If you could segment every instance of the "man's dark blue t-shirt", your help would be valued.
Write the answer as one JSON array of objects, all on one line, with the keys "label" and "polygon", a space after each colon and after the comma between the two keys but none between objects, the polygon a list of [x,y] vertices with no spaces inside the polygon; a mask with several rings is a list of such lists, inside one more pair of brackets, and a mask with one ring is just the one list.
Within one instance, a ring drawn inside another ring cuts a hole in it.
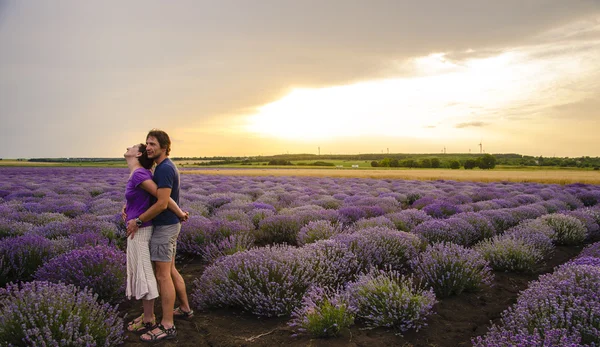
[{"label": "man's dark blue t-shirt", "polygon": [[[179,195],[180,179],[179,172],[174,163],[168,158],[167,158],[156,166],[153,177],[154,182],[157,184],[158,188],[171,188],[171,193],[170,197],[179,205]],[[153,225],[170,225],[180,223],[179,219],[176,214],[168,209],[166,209],[153,219]],[[152,203],[156,202],[157,198],[153,198]]]}]

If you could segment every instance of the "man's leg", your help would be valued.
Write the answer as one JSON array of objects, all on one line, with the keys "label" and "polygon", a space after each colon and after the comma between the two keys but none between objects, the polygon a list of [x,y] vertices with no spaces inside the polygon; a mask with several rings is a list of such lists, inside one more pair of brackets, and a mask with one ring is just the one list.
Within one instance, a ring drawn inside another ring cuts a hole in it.
[{"label": "man's leg", "polygon": [[174,325],[173,318],[173,310],[176,294],[175,288],[171,274],[171,262],[165,262],[155,261],[156,269],[156,277],[160,290],[162,314],[161,324],[166,328],[170,328]]},{"label": "man's leg", "polygon": [[186,290],[186,286],[185,282],[183,278],[178,271],[175,266],[175,260],[173,259],[171,266],[171,277],[172,277],[177,296],[180,302],[180,309],[185,312],[190,312],[191,310],[188,299]]}]

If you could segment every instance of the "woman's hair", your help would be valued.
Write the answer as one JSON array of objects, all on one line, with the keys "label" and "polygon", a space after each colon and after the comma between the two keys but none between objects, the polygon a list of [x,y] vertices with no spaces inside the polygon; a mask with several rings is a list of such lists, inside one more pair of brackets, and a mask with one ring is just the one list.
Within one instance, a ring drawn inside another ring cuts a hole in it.
[{"label": "woman's hair", "polygon": [[140,143],[139,145],[138,143],[138,151],[143,154],[137,159],[142,166],[143,167],[147,169],[151,169],[154,163],[153,159],[148,158],[148,157],[145,144]]}]

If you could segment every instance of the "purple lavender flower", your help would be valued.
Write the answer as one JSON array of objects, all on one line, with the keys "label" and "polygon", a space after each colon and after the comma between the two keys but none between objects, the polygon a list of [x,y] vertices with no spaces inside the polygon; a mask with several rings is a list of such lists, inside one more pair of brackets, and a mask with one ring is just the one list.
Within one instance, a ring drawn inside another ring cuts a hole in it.
[{"label": "purple lavender flower", "polygon": [[593,214],[589,212],[590,208],[584,208],[582,209],[578,209],[576,210],[563,212],[562,214],[574,217],[576,218],[584,224],[588,234],[588,237],[599,234],[600,230],[600,226],[596,220]]},{"label": "purple lavender flower", "polygon": [[433,290],[426,290],[417,285],[411,277],[406,277],[395,271],[376,271],[359,277],[356,282],[351,282],[347,287],[350,307],[356,312],[356,318],[362,320],[369,328],[382,327],[390,327],[401,333],[411,329],[417,330],[426,325],[425,320],[432,312],[432,307],[437,302]]},{"label": "purple lavender flower", "polygon": [[260,222],[259,228],[255,233],[256,243],[259,245],[268,245],[282,243],[286,243],[291,245],[295,245],[300,230],[302,225],[296,216],[292,215],[277,215],[268,217]]},{"label": "purple lavender flower", "polygon": [[358,220],[353,226],[353,229],[356,230],[371,228],[376,227],[383,227],[391,229],[395,229],[395,224],[390,220],[384,216],[377,216],[379,217],[374,217],[362,219]]},{"label": "purple lavender flower", "polygon": [[594,243],[589,245],[584,248],[578,256],[579,257],[588,257],[586,256],[600,258],[600,242],[596,242]]},{"label": "purple lavender flower", "polygon": [[500,238],[511,238],[521,240],[539,250],[540,250],[544,257],[551,255],[554,250],[555,246],[553,241],[555,233],[551,227],[538,218],[539,219],[527,220],[507,230]]},{"label": "purple lavender flower", "polygon": [[600,287],[600,267],[568,263],[559,267],[551,274],[542,275],[537,281],[531,283],[529,287],[518,296],[517,303],[502,314],[501,324],[492,326],[485,337],[477,339],[477,346],[493,346],[507,342],[506,338],[519,342],[523,335],[537,335],[537,341],[543,342],[547,340],[572,343],[576,345],[598,345],[600,341],[600,299],[598,291]]},{"label": "purple lavender flower", "polygon": [[126,254],[112,247],[98,246],[74,250],[56,257],[47,262],[37,270],[34,276],[37,280],[53,282],[55,283],[62,282],[68,284],[72,284],[80,288],[88,287],[101,299],[108,302],[115,303],[122,301],[125,297],[126,273]]},{"label": "purple lavender flower", "polygon": [[204,260],[209,263],[215,262],[222,257],[234,254],[238,252],[247,250],[253,247],[255,239],[249,232],[241,232],[239,233],[233,234],[219,240],[213,240],[204,244],[203,246],[200,246],[200,252]]},{"label": "purple lavender flower", "polygon": [[316,221],[311,221],[306,225],[301,228],[298,236],[297,245],[303,245],[315,242],[319,240],[328,239],[335,235],[339,234],[341,231],[341,226],[326,220],[320,220]]},{"label": "purple lavender flower", "polygon": [[317,286],[312,286],[303,297],[301,306],[292,312],[292,319],[289,324],[292,327],[297,327],[300,332],[306,332],[316,337],[333,337],[338,335],[341,330],[350,327],[354,322],[354,313],[349,306],[343,293],[330,291]]},{"label": "purple lavender flower", "polygon": [[258,248],[240,252],[224,257],[219,261],[206,268],[201,277],[193,282],[194,289],[191,294],[191,299],[195,307],[202,309],[213,307],[237,307],[260,316],[276,316],[289,315],[294,309],[300,305],[302,297],[312,282],[315,275],[308,263],[304,252],[300,249],[288,246],[275,246]]},{"label": "purple lavender flower", "polygon": [[186,254],[201,255],[203,247],[208,243],[212,241],[212,223],[208,218],[196,216],[191,216],[189,220],[182,224],[181,231],[178,240],[178,250]]},{"label": "purple lavender flower", "polygon": [[465,291],[475,291],[480,289],[485,285],[491,285],[493,277],[492,270],[489,266],[487,261],[477,252],[452,243],[440,243],[428,246],[426,250],[417,257],[411,260],[410,264],[416,276],[420,278],[433,288],[438,297],[445,297],[453,295],[457,295]]},{"label": "purple lavender flower", "polygon": [[534,219],[546,214],[546,211],[539,206],[525,205],[517,207],[507,210],[507,212],[511,213],[517,222],[526,221],[524,220]]},{"label": "purple lavender flower", "polygon": [[428,214],[421,210],[413,209],[409,209],[401,211],[386,215],[386,217],[392,221],[395,225],[398,230],[406,231],[410,231],[416,226],[424,222],[433,219]]},{"label": "purple lavender flower", "polygon": [[600,190],[597,190],[593,191],[584,191],[576,194],[576,197],[582,202],[584,206],[588,207],[597,205],[600,201]]},{"label": "purple lavender flower", "polygon": [[453,215],[453,218],[458,218],[466,221],[473,227],[474,231],[473,238],[472,242],[477,242],[481,240],[493,237],[496,233],[494,226],[489,219],[489,218],[484,215],[477,212],[465,212]]},{"label": "purple lavender flower", "polygon": [[587,265],[600,267],[600,258],[596,257],[585,256],[583,257],[580,256],[568,262],[569,264],[580,265]]},{"label": "purple lavender flower", "polygon": [[577,245],[583,243],[587,237],[587,230],[584,224],[576,218],[574,217],[563,214],[550,214],[540,217],[541,221],[550,226],[554,230],[553,239],[556,244],[561,245]]},{"label": "purple lavender flower", "polygon": [[417,255],[422,246],[421,240],[415,234],[390,229],[382,227],[373,227],[375,228],[362,229],[350,234],[346,233],[336,235],[333,239],[346,245],[357,255],[359,260],[364,264],[363,267],[367,269],[373,267],[380,268],[389,267],[393,269],[401,269],[406,267],[408,261]]},{"label": "purple lavender flower", "polygon": [[511,213],[505,210],[486,210],[479,213],[487,217],[492,223],[497,233],[500,233],[518,224],[518,222]]},{"label": "purple lavender flower", "polygon": [[565,202],[558,199],[553,199],[545,201],[539,203],[546,208],[548,213],[555,213],[569,210],[569,206]]},{"label": "purple lavender flower", "polygon": [[0,218],[0,239],[7,237],[16,236],[20,236],[30,231],[34,228],[34,224],[23,222],[11,220],[4,218]]},{"label": "purple lavender flower", "polygon": [[456,218],[450,218],[445,220],[435,219],[424,222],[416,226],[411,232],[425,239],[430,243],[449,242],[466,246],[472,244],[477,237],[475,230],[469,223],[462,219]]},{"label": "purple lavender flower", "polygon": [[543,261],[543,252],[522,238],[504,237],[499,235],[489,239],[483,240],[474,246],[474,249],[482,255],[489,263],[494,270],[503,271],[526,272],[533,272],[536,267]]},{"label": "purple lavender flower", "polygon": [[355,279],[358,274],[364,270],[363,263],[359,260],[359,256],[354,253],[348,245],[336,240],[321,240],[310,244],[302,248],[307,263],[314,274],[313,282],[320,287],[332,289],[341,288],[348,282]]},{"label": "purple lavender flower", "polygon": [[55,255],[55,248],[51,241],[41,236],[28,234],[22,236],[5,238],[0,243],[0,286],[4,286],[8,282],[20,280],[25,281],[30,280],[32,276],[38,267],[45,263]]},{"label": "purple lavender flower", "polygon": [[453,204],[448,203],[443,201],[436,201],[438,202],[431,203],[425,206],[422,210],[434,218],[446,218],[455,214],[462,212],[461,208]]},{"label": "purple lavender flower", "polygon": [[119,315],[117,308],[106,304],[97,302],[97,296],[88,289],[79,290],[73,285],[58,284],[34,281],[29,283],[9,284],[6,288],[0,289],[0,295],[3,299],[0,308],[0,344],[11,346],[116,346],[122,344],[124,340],[123,327],[123,320]]}]

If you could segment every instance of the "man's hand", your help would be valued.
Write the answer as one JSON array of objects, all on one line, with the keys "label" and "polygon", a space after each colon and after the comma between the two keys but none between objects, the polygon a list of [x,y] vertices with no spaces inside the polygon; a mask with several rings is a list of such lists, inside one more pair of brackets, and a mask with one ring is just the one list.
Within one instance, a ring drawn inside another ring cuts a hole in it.
[{"label": "man's hand", "polygon": [[126,220],[127,216],[125,211],[126,209],[126,205],[124,205],[121,211],[121,216],[123,221],[126,222]]},{"label": "man's hand", "polygon": [[189,213],[190,212],[186,211],[185,210],[184,215],[185,216],[179,217],[180,222],[186,222],[189,218]]},{"label": "man's hand", "polygon": [[131,235],[131,239],[133,239],[135,234],[139,229],[139,228],[136,223],[135,219],[134,219],[127,221],[127,237],[130,237]]}]

